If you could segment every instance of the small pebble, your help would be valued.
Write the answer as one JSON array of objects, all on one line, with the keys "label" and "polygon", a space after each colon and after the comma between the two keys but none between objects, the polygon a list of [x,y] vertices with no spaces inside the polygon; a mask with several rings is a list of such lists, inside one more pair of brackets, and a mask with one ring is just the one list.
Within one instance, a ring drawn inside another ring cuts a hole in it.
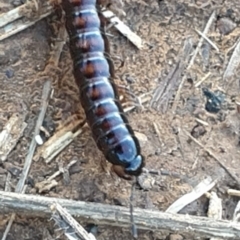
[{"label": "small pebble", "polygon": [[4,51],[2,50],[0,50],[0,65],[3,65],[7,63],[8,61],[8,59]]},{"label": "small pebble", "polygon": [[94,224],[88,224],[85,228],[87,232],[94,234],[92,235],[97,235],[98,231],[98,226]]},{"label": "small pebble", "polygon": [[192,130],[191,133],[191,134],[194,138],[198,138],[206,133],[206,128],[205,130],[204,126],[200,125],[195,126]]},{"label": "small pebble", "polygon": [[169,238],[169,240],[183,240],[183,237],[181,235],[177,234],[171,234]]},{"label": "small pebble", "polygon": [[224,35],[226,35],[233,31],[237,26],[238,25],[231,20],[232,19],[226,18],[220,18],[217,23],[217,27],[220,33]]},{"label": "small pebble", "polygon": [[14,0],[11,2],[14,7],[17,7],[25,3],[27,1],[25,0]]},{"label": "small pebble", "polygon": [[142,189],[147,190],[148,190],[152,189],[155,183],[155,179],[151,176],[148,174],[141,174],[138,178],[138,183]]},{"label": "small pebble", "polygon": [[12,78],[14,75],[14,70],[12,69],[7,69],[5,72],[5,73],[8,78]]},{"label": "small pebble", "polygon": [[22,169],[15,167],[12,167],[8,168],[8,171],[14,176],[19,177],[22,171]]}]

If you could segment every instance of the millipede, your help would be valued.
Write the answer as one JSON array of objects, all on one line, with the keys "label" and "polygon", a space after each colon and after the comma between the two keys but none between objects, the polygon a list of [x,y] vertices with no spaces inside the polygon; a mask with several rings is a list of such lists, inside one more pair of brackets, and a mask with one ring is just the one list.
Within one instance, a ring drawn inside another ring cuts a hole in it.
[{"label": "millipede", "polygon": [[101,7],[105,0],[62,0],[62,7],[65,13],[65,24],[69,37],[69,46],[73,64],[73,72],[75,80],[80,92],[80,100],[86,116],[86,120],[91,130],[93,138],[97,146],[111,164],[114,171],[118,176],[127,179],[131,179],[131,176],[140,176],[144,165],[144,158],[141,154],[140,145],[130,125],[121,105],[116,87],[113,81],[114,77],[114,66],[110,56],[110,50],[109,43],[104,30],[106,24],[106,20],[101,13]]}]

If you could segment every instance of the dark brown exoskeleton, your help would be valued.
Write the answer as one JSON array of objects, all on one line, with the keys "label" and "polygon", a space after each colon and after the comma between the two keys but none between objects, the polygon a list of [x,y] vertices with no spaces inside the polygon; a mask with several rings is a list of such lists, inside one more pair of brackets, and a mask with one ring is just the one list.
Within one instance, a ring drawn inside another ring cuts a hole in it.
[{"label": "dark brown exoskeleton", "polygon": [[109,43],[104,31],[105,20],[100,11],[100,6],[104,0],[62,0],[62,6],[66,16],[66,28],[68,32],[70,40],[70,50],[74,66],[74,76],[77,84],[80,90],[80,100],[85,112],[88,124],[91,129],[93,137],[99,149],[101,150],[108,161],[113,164],[114,171],[121,177],[127,179],[131,176],[137,176],[141,174],[144,163],[144,159],[140,152],[140,148],[139,143],[124,113],[120,103],[116,87],[113,82],[114,74],[114,67],[109,54]]}]

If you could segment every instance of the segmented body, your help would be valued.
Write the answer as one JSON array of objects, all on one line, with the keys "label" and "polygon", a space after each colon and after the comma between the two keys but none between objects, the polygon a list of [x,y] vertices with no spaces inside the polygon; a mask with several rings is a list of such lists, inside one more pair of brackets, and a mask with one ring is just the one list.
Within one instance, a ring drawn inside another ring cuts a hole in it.
[{"label": "segmented body", "polygon": [[66,16],[66,28],[68,32],[70,40],[70,50],[74,66],[74,76],[77,84],[80,90],[80,99],[86,115],[87,122],[91,129],[93,137],[98,147],[103,153],[108,161],[119,168],[114,168],[119,176],[124,177],[124,173],[130,175],[134,175],[138,176],[141,172],[144,163],[142,155],[140,153],[140,148],[139,143],[123,111],[123,109],[119,101],[118,94],[113,82],[114,74],[114,68],[111,60],[109,56],[109,44],[103,30],[105,23],[103,16],[101,15],[99,7],[103,0],[62,0],[62,6]]}]

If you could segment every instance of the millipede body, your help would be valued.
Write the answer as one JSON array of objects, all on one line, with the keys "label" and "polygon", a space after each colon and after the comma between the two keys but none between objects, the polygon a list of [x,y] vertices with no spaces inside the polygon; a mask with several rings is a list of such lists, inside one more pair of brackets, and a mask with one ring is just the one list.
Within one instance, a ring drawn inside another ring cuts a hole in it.
[{"label": "millipede body", "polygon": [[100,11],[100,6],[104,0],[62,0],[62,6],[66,16],[66,27],[70,40],[70,50],[74,66],[73,69],[75,79],[80,91],[80,100],[85,113],[88,124],[91,129],[93,137],[98,147],[103,153],[106,159],[113,164],[113,169],[120,177],[127,178],[131,175],[136,176],[140,175],[144,163],[144,159],[140,152],[140,148],[139,143],[124,113],[120,103],[116,87],[113,82],[114,74],[114,67],[109,54],[109,43],[104,31],[105,20]]}]

